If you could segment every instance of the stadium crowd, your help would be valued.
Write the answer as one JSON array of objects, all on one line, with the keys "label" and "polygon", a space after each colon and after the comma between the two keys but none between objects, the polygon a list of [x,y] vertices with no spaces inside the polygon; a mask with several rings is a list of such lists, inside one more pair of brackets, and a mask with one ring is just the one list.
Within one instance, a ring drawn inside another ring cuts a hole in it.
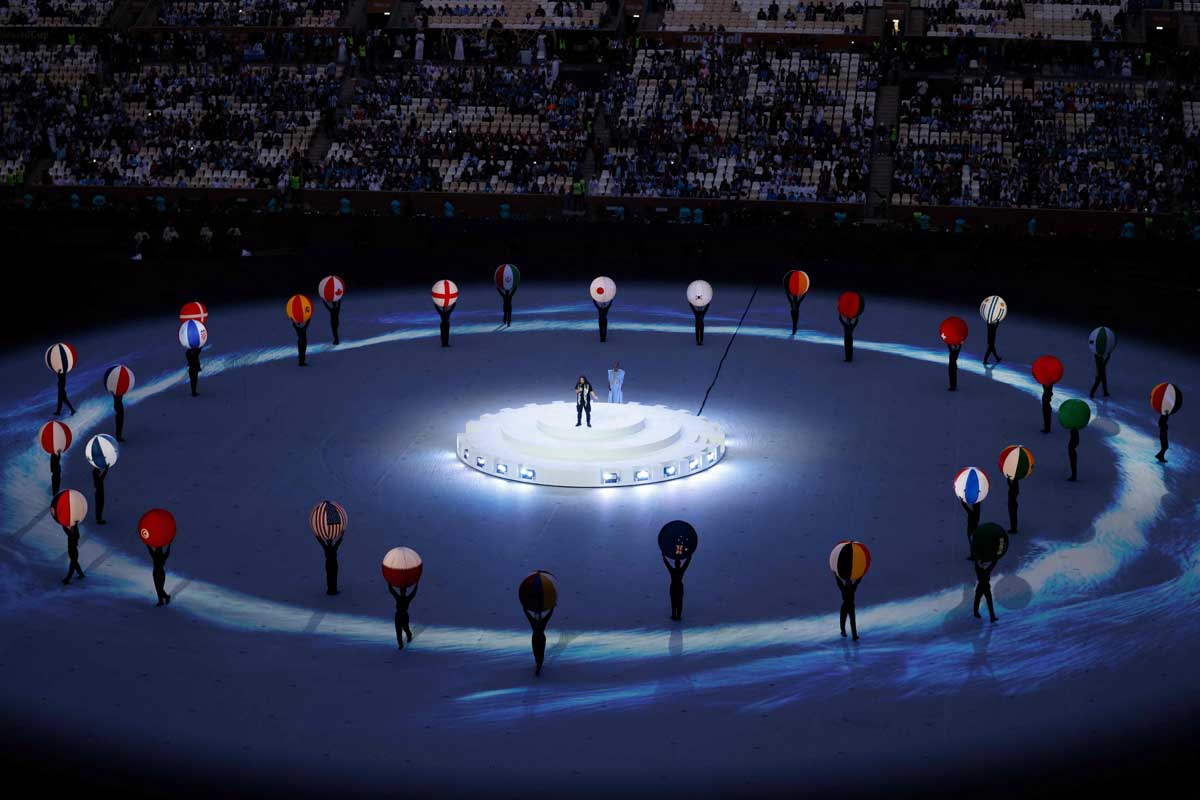
[{"label": "stadium crowd", "polygon": [[281,26],[328,27],[335,26],[346,11],[347,0],[163,0],[158,11],[157,20],[159,25],[170,26]]}]

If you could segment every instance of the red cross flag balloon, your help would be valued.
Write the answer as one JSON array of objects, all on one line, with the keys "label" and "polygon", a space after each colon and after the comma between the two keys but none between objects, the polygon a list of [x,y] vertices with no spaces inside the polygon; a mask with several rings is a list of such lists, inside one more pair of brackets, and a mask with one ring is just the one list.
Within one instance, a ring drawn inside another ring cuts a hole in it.
[{"label": "red cross flag balloon", "polygon": [[115,397],[122,397],[135,386],[135,375],[127,366],[119,364],[106,369],[104,380],[106,390]]},{"label": "red cross flag balloon", "polygon": [[965,341],[968,334],[968,327],[965,321],[959,317],[955,316],[950,316],[941,323],[939,330],[939,335],[942,341],[949,346],[961,346]]},{"label": "red cross flag balloon", "polygon": [[286,306],[287,317],[295,324],[301,325],[308,322],[311,318],[313,309],[311,301],[305,296],[301,294],[297,294],[288,299]]},{"label": "red cross flag balloon", "polygon": [[451,308],[457,303],[459,296],[459,291],[457,286],[452,280],[444,279],[436,282],[433,286],[431,291],[431,295],[434,305],[440,309]]},{"label": "red cross flag balloon", "polygon": [[869,569],[871,558],[868,548],[860,542],[848,540],[842,540],[836,544],[830,554],[829,563],[832,572],[844,581],[856,581],[861,579]]},{"label": "red cross flag balloon", "polygon": [[71,344],[61,342],[49,347],[45,354],[45,363],[48,369],[56,373],[68,373],[73,370],[76,363],[77,353]]},{"label": "red cross flag balloon", "polygon": [[1183,395],[1179,387],[1171,383],[1164,382],[1154,386],[1150,396],[1150,403],[1155,412],[1161,415],[1174,415],[1183,405]]},{"label": "red cross flag balloon", "polygon": [[319,282],[318,291],[319,296],[327,303],[332,303],[342,300],[345,293],[345,285],[343,279],[335,275],[331,275],[324,278]]},{"label": "red cross flag balloon", "polygon": [[614,281],[606,276],[601,276],[594,279],[590,284],[589,293],[592,299],[596,302],[601,303],[612,302],[616,296],[617,289]]},{"label": "red cross flag balloon", "polygon": [[497,289],[506,292],[515,292],[519,285],[520,281],[520,273],[517,267],[511,264],[502,264],[496,270],[494,276],[494,281]]},{"label": "red cross flag balloon", "polygon": [[323,500],[312,509],[309,516],[310,527],[316,537],[327,543],[333,543],[343,536],[349,521],[345,510],[337,501]]},{"label": "red cross flag balloon", "polygon": [[171,544],[177,533],[176,521],[172,513],[162,508],[155,508],[144,513],[138,523],[138,534],[142,542],[151,547],[164,547]]},{"label": "red cross flag balloon", "polygon": [[206,323],[209,315],[206,306],[202,303],[198,301],[191,301],[182,306],[179,313],[179,319],[181,323],[191,320],[197,321],[201,323]]},{"label": "red cross flag balloon", "polygon": [[707,282],[703,280],[695,280],[690,283],[687,288],[687,296],[689,304],[695,307],[705,307],[709,305],[713,298],[713,287]]},{"label": "red cross flag balloon", "polygon": [[51,505],[51,515],[56,522],[65,527],[73,527],[86,518],[88,511],[88,504],[83,494],[73,489],[68,489],[60,492],[54,496]]},{"label": "red cross flag balloon", "polygon": [[415,584],[420,580],[423,570],[423,563],[418,553],[407,547],[396,547],[387,552],[382,561],[382,573],[385,581],[395,588],[404,588]]},{"label": "red cross flag balloon", "polygon": [[1064,371],[1062,362],[1057,358],[1051,355],[1044,355],[1039,357],[1033,362],[1031,370],[1036,381],[1043,386],[1052,386],[1062,379]]},{"label": "red cross flag balloon", "polygon": [[798,299],[806,295],[810,288],[810,279],[806,272],[799,270],[791,270],[784,275],[784,283],[785,289],[789,296],[795,299]]},{"label": "red cross flag balloon", "polygon": [[860,294],[856,292],[848,291],[842,293],[839,298],[837,306],[839,315],[847,319],[854,319],[860,316],[863,312],[865,308],[865,302]]},{"label": "red cross flag balloon", "polygon": [[72,440],[72,433],[70,428],[64,423],[57,421],[51,421],[44,424],[39,431],[38,438],[39,445],[48,455],[60,454],[70,447]]}]

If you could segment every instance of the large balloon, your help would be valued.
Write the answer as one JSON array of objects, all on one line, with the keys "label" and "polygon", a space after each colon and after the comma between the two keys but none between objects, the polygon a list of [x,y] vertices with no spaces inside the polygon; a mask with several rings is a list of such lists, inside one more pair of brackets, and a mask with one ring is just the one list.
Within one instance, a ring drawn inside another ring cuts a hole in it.
[{"label": "large balloon", "polygon": [[674,520],[663,526],[658,535],[658,544],[664,557],[671,559],[681,559],[689,557],[694,553],[698,545],[698,536],[693,526],[685,521],[681,520]]},{"label": "large balloon", "polygon": [[51,505],[51,514],[54,520],[64,527],[72,527],[86,518],[88,511],[88,504],[83,494],[73,489],[67,489],[59,492],[53,499]]},{"label": "large balloon", "polygon": [[164,547],[171,544],[176,535],[177,528],[175,518],[168,510],[156,508],[148,511],[141,516],[138,523],[138,531],[140,539],[147,545],[151,547]]},{"label": "large balloon", "polygon": [[502,264],[496,270],[494,274],[494,281],[497,289],[507,292],[515,292],[519,285],[520,281],[520,273],[517,267],[511,264]]},{"label": "large balloon", "polygon": [[1172,415],[1182,408],[1183,402],[1183,395],[1179,387],[1171,383],[1164,382],[1154,386],[1150,396],[1150,403],[1155,412],[1161,415]]},{"label": "large balloon", "polygon": [[341,277],[335,275],[331,275],[324,278],[319,282],[318,289],[319,296],[326,302],[333,303],[342,299],[345,293],[345,283]]},{"label": "large balloon", "polygon": [[940,339],[950,346],[958,346],[964,343],[968,334],[968,327],[966,322],[958,316],[950,316],[941,323],[939,330]]},{"label": "large balloon", "polygon": [[708,282],[701,280],[695,280],[689,284],[686,291],[689,304],[695,307],[704,307],[710,304],[713,298],[713,288]]},{"label": "large balloon", "polygon": [[436,282],[433,286],[431,291],[431,295],[434,305],[438,308],[452,308],[457,302],[459,294],[457,285],[452,281],[444,279]]},{"label": "large balloon", "polygon": [[336,541],[343,536],[348,522],[348,518],[344,508],[337,501],[323,500],[316,505],[312,510],[309,517],[310,526],[315,536],[323,541],[331,543]]},{"label": "large balloon", "polygon": [[1044,355],[1037,358],[1032,365],[1032,373],[1036,381],[1043,386],[1052,386],[1062,379],[1064,371],[1063,365],[1059,359],[1050,355]]},{"label": "large balloon", "polygon": [[115,440],[107,434],[96,434],[89,439],[85,446],[85,455],[88,462],[94,467],[101,470],[110,468],[117,462],[119,455],[119,449]]},{"label": "large balloon", "polygon": [[806,295],[810,288],[810,279],[806,272],[799,270],[791,270],[784,275],[784,283],[785,289],[790,297],[798,299]]},{"label": "large balloon", "polygon": [[1059,406],[1058,417],[1062,426],[1069,430],[1077,430],[1086,427],[1090,421],[1091,411],[1087,403],[1079,399],[1070,399],[1065,401]]},{"label": "large balloon", "polygon": [[205,324],[195,320],[190,320],[181,324],[178,337],[180,344],[184,347],[189,349],[196,348],[202,348],[206,346],[208,339],[208,332]]},{"label": "large balloon", "polygon": [[209,315],[206,306],[202,303],[198,301],[191,301],[182,306],[179,313],[179,318],[181,323],[191,320],[197,321],[201,323],[206,323]]},{"label": "large balloon", "polygon": [[49,347],[45,354],[45,365],[52,371],[58,373],[68,373],[73,370],[76,363],[77,353],[71,344],[61,342]]},{"label": "large balloon", "polygon": [[542,570],[538,570],[529,574],[519,585],[518,594],[520,602],[523,608],[533,613],[542,613],[552,610],[557,604],[557,586],[555,578],[551,573]]},{"label": "large balloon", "polygon": [[404,588],[415,584],[420,580],[423,570],[423,564],[419,554],[407,547],[397,547],[388,551],[382,562],[382,573],[387,583],[396,588]]},{"label": "large balloon", "polygon": [[107,391],[116,397],[122,397],[135,386],[135,375],[126,365],[120,365],[111,366],[105,373],[104,381]]},{"label": "large balloon", "polygon": [[1010,445],[1002,450],[999,457],[999,465],[1001,473],[1010,480],[1021,480],[1027,477],[1031,473],[1034,463],[1034,458],[1028,448],[1018,445]]},{"label": "large balloon", "polygon": [[289,298],[286,305],[286,312],[289,319],[295,324],[301,325],[308,322],[311,318],[313,310],[312,304],[309,298],[301,294],[296,294]]},{"label": "large balloon", "polygon": [[862,578],[869,569],[871,558],[868,548],[860,542],[848,540],[842,540],[837,543],[831,552],[829,562],[831,570],[844,581],[856,581]]},{"label": "large balloon", "polygon": [[596,278],[591,282],[589,290],[590,295],[593,300],[600,303],[612,302],[615,297],[617,289],[614,281],[604,275]]},{"label": "large balloon", "polygon": [[839,315],[848,319],[854,319],[860,316],[865,309],[865,302],[860,294],[856,292],[848,291],[842,293],[838,300],[837,306]]},{"label": "large balloon", "polygon": [[999,295],[993,295],[985,298],[982,302],[980,308],[980,314],[982,319],[988,324],[995,324],[1000,322],[1006,317],[1007,311],[1007,304]]},{"label": "large balloon", "polygon": [[954,493],[962,501],[972,505],[983,501],[989,492],[990,484],[989,480],[983,471],[975,467],[966,467],[957,474],[953,482]]},{"label": "large balloon", "polygon": [[1009,539],[1007,532],[999,525],[994,523],[985,523],[980,525],[971,533],[970,540],[972,557],[979,561],[996,561],[1008,551]]},{"label": "large balloon", "polygon": [[38,438],[39,443],[43,450],[51,455],[60,454],[70,447],[72,440],[72,433],[70,428],[64,423],[57,421],[51,421],[44,424],[39,431]]},{"label": "large balloon", "polygon": [[1109,356],[1115,349],[1117,342],[1115,334],[1109,327],[1101,326],[1094,329],[1089,336],[1089,347],[1094,354],[1102,356]]}]

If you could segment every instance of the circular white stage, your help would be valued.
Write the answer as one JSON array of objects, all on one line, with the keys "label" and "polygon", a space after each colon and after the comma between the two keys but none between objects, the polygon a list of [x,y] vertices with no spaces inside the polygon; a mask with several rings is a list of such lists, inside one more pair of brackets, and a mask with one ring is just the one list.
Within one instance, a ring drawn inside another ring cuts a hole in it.
[{"label": "circular white stage", "polygon": [[715,422],[688,412],[655,405],[592,403],[592,427],[577,426],[574,403],[558,402],[550,404],[530,404],[517,409],[507,408],[469,422],[457,438],[457,456],[464,464],[485,474],[518,482],[569,487],[597,487],[639,485],[683,478],[705,470],[719,462],[725,453],[725,433]]}]

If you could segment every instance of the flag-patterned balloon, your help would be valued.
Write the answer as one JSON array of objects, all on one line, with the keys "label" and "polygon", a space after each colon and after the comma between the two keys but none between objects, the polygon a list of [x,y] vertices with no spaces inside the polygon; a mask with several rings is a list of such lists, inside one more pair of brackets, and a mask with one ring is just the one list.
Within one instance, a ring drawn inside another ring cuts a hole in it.
[{"label": "flag-patterned balloon", "polygon": [[688,285],[686,294],[689,304],[695,307],[704,307],[710,304],[713,298],[713,287],[708,282],[701,280],[697,280],[692,282]]},{"label": "flag-patterned balloon", "polygon": [[308,322],[311,318],[313,309],[311,300],[302,294],[295,294],[287,301],[286,308],[287,316],[293,323],[301,325]]},{"label": "flag-patterned balloon", "polygon": [[1078,430],[1087,426],[1091,416],[1091,409],[1087,403],[1079,399],[1070,399],[1065,401],[1059,406],[1058,417],[1061,425],[1067,430]]},{"label": "flag-patterned balloon", "polygon": [[810,288],[810,279],[806,272],[799,270],[791,270],[785,274],[784,279],[785,290],[790,297],[798,299],[806,295]]},{"label": "flag-patterned balloon", "polygon": [[1183,406],[1183,395],[1179,387],[1173,384],[1164,382],[1154,386],[1150,396],[1150,403],[1155,412],[1161,415],[1171,415],[1175,413]]},{"label": "flag-patterned balloon", "polygon": [[843,317],[851,320],[860,316],[865,309],[865,302],[860,294],[856,292],[848,291],[842,293],[839,298],[837,306],[839,315]]},{"label": "flag-patterned balloon", "polygon": [[1034,458],[1028,448],[1018,445],[1010,445],[1002,450],[999,457],[999,467],[1002,474],[1010,480],[1023,480],[1031,473],[1034,463]]},{"label": "flag-patterned balloon", "polygon": [[527,575],[519,585],[518,594],[520,602],[523,608],[533,613],[542,613],[552,610],[557,604],[557,585],[554,576],[546,571],[538,570]]},{"label": "flag-patterned balloon", "polygon": [[85,445],[85,455],[88,462],[94,467],[102,470],[110,468],[117,462],[119,455],[119,449],[115,440],[107,434],[98,434],[91,437]]},{"label": "flag-patterned balloon", "polygon": [[658,544],[663,555],[670,559],[681,559],[689,557],[694,553],[698,544],[698,536],[694,527],[688,522],[681,520],[674,520],[663,526],[658,536]]},{"label": "flag-patterned balloon", "polygon": [[601,276],[594,279],[590,284],[589,291],[591,298],[596,302],[602,303],[614,301],[617,290],[615,283],[609,277]]},{"label": "flag-patterned balloon", "polygon": [[519,286],[520,280],[520,273],[517,267],[511,264],[502,264],[496,270],[494,276],[494,281],[497,289],[506,292],[515,292]]},{"label": "flag-patterned balloon", "polygon": [[326,542],[332,543],[341,538],[344,534],[348,522],[348,518],[345,510],[339,503],[329,500],[322,500],[312,510],[309,517],[310,527],[316,537]]},{"label": "flag-patterned balloon", "polygon": [[382,562],[382,572],[386,582],[397,588],[404,588],[415,584],[420,580],[423,570],[423,564],[420,556],[413,550],[407,547],[397,547],[388,551]]},{"label": "flag-patterned balloon", "polygon": [[970,535],[970,541],[972,557],[976,560],[985,562],[998,560],[1008,551],[1009,539],[1007,532],[1000,526],[994,523],[985,523],[978,526]]},{"label": "flag-patterned balloon", "polygon": [[58,373],[68,373],[73,370],[76,363],[77,353],[71,344],[61,342],[49,347],[45,354],[45,365],[52,371]]},{"label": "flag-patterned balloon", "polygon": [[139,520],[138,525],[139,537],[143,543],[151,547],[164,547],[171,544],[177,533],[176,521],[172,513],[162,508],[155,508],[144,513]]},{"label": "flag-patterned balloon", "polygon": [[860,542],[848,540],[842,540],[837,543],[831,552],[829,562],[831,570],[844,581],[856,581],[861,579],[869,569],[871,558],[868,548]]},{"label": "flag-patterned balloon", "polygon": [[88,510],[88,504],[83,494],[76,490],[69,489],[61,491],[53,497],[50,510],[52,517],[57,523],[65,527],[71,527],[79,523],[86,518]]},{"label": "flag-patterned balloon", "polygon": [[49,454],[60,454],[70,447],[72,440],[72,430],[65,424],[58,421],[51,421],[44,424],[39,431],[38,438],[39,443],[43,450]]},{"label": "flag-patterned balloon", "polygon": [[1031,370],[1036,381],[1043,386],[1050,386],[1056,384],[1062,379],[1064,371],[1062,362],[1057,358],[1051,355],[1044,355],[1039,357],[1033,362]]},{"label": "flag-patterned balloon", "polygon": [[457,285],[452,281],[445,279],[436,282],[433,286],[431,292],[431,297],[436,308],[452,308],[457,302],[459,298],[459,291]]},{"label": "flag-patterned balloon", "polygon": [[209,315],[206,306],[202,303],[198,301],[191,301],[183,305],[180,310],[179,317],[181,323],[191,320],[197,321],[201,323],[206,323]]},{"label": "flag-patterned balloon", "polygon": [[1000,322],[1006,317],[1007,311],[1007,304],[999,295],[992,295],[983,300],[980,307],[980,314],[982,319],[988,324],[995,324]]},{"label": "flag-patterned balloon", "polygon": [[135,386],[135,375],[126,365],[115,365],[106,370],[104,378],[105,386],[108,392],[116,397],[122,397]]},{"label": "flag-patterned balloon", "polygon": [[345,285],[343,279],[335,275],[325,276],[319,283],[318,290],[319,295],[325,302],[332,303],[342,300],[345,293]]},{"label": "flag-patterned balloon", "polygon": [[189,320],[181,324],[178,335],[179,343],[184,347],[189,349],[206,347],[208,339],[208,332],[206,327],[203,323],[196,320]]},{"label": "flag-patterned balloon", "polygon": [[1104,356],[1109,356],[1115,349],[1117,342],[1115,334],[1109,327],[1101,326],[1094,329],[1089,336],[1089,347],[1095,355]]},{"label": "flag-patterned balloon", "polygon": [[950,316],[941,323],[939,330],[939,335],[942,341],[949,346],[958,346],[964,343],[968,334],[968,327],[965,321],[959,317],[955,316]]},{"label": "flag-patterned balloon", "polygon": [[970,506],[983,501],[989,492],[990,484],[989,479],[983,471],[975,467],[968,467],[961,470],[956,476],[953,482],[954,493],[961,500]]}]

